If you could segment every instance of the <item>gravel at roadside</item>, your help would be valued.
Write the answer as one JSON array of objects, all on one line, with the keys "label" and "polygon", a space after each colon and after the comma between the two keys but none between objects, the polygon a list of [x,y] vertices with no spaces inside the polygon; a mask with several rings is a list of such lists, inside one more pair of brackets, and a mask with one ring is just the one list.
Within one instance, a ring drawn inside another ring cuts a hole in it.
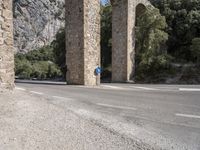
[{"label": "gravel at roadside", "polygon": [[148,149],[147,147],[139,148],[140,146],[135,143],[131,140],[113,132],[109,132],[106,129],[99,126],[94,122],[83,118],[64,107],[59,107],[51,103],[50,103],[48,99],[41,96],[36,96],[26,92],[20,91],[13,91],[15,92],[7,93],[9,92],[0,93],[0,150],[66,150],[115,150],[122,149],[120,150]]}]

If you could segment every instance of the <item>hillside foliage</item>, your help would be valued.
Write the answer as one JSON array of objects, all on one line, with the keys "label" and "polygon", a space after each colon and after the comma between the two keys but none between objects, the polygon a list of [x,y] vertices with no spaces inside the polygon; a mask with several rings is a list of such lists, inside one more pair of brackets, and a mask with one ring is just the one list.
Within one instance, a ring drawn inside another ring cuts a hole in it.
[{"label": "hillside foliage", "polygon": [[[169,76],[176,76],[182,74],[184,81],[188,78],[194,78],[194,74],[198,78],[198,72],[200,72],[199,66],[200,62],[200,0],[150,0],[154,7],[147,7],[143,14],[137,15],[136,26],[136,58],[135,81],[145,82],[148,78],[148,82],[154,82],[154,79],[161,81],[161,78],[166,78]],[[65,29],[60,29],[51,45],[25,54],[16,54],[16,75],[25,78],[37,78],[41,79],[48,78],[55,78],[60,77],[64,78],[67,70],[65,55],[66,55],[65,44]],[[104,77],[111,76],[112,50],[112,6],[107,3],[101,6],[101,61],[104,72],[102,76]],[[182,65],[182,69],[176,67],[178,63]],[[186,68],[183,66],[195,66],[192,68]],[[183,65],[188,64],[190,65]]]}]

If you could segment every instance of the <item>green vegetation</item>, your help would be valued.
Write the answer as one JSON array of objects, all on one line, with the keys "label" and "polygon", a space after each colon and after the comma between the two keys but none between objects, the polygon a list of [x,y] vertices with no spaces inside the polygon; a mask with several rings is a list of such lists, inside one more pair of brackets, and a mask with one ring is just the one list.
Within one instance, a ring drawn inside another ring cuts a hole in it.
[{"label": "green vegetation", "polygon": [[200,63],[200,38],[194,38],[192,41],[192,43],[191,48],[190,46],[192,56],[194,61],[199,65]]},{"label": "green vegetation", "polygon": [[64,29],[60,29],[56,35],[56,37],[54,41],[49,46],[45,46],[42,48],[28,52],[29,53],[23,54],[19,53],[15,55],[15,71],[16,75],[20,78],[27,79],[34,79],[32,78],[41,79],[65,79],[66,72],[65,57],[65,34]]},{"label": "green vegetation", "polygon": [[42,48],[41,49],[32,51],[26,54],[19,54],[19,53],[15,55],[15,70],[16,76],[20,77],[18,78],[29,79],[35,78],[40,79],[53,79],[62,77],[62,74],[58,66],[54,63],[55,57],[54,59],[53,51],[52,47],[48,46]]},{"label": "green vegetation", "polygon": [[169,34],[169,40],[167,41],[168,53],[175,57],[177,61],[181,61],[186,62],[193,61],[193,57],[191,55],[190,47],[191,47],[193,39],[195,38],[199,38],[200,36],[200,1],[198,0],[151,0],[152,4],[159,9],[162,15],[166,17],[166,19],[168,26],[165,31]]},{"label": "green vegetation", "polygon": [[147,76],[153,80],[154,76],[156,78],[155,74],[159,74],[168,69],[169,69],[169,62],[171,57],[167,54],[167,51],[165,47],[165,44],[168,38],[168,35],[164,30],[167,26],[165,17],[160,15],[159,10],[155,8],[151,7],[149,7],[145,12],[138,17],[137,16],[137,20],[136,37],[137,37],[136,42],[136,80],[143,81],[145,80]]},{"label": "green vegetation", "polygon": [[[200,26],[200,0],[150,0],[155,7],[156,8],[149,7],[142,13],[144,14],[137,15],[136,38],[136,65],[135,80],[139,82],[166,82],[168,78],[175,78],[174,82],[183,81],[182,83],[191,83],[200,82]],[[50,44],[52,45],[24,54],[16,54],[16,75],[22,78],[36,78],[41,79],[62,77],[65,78],[67,68],[65,64],[65,33],[63,28],[57,34],[55,40]],[[107,4],[101,7],[101,62],[104,71],[102,75],[104,79],[111,76],[112,37],[112,6],[106,3]]]},{"label": "green vegetation", "polygon": [[61,70],[64,78],[65,78],[67,69],[66,64],[66,57],[65,59],[66,54],[65,41],[65,31],[64,29],[60,29],[56,35],[56,36],[55,40],[51,43],[51,45],[53,49],[54,58],[55,60],[54,59],[55,64],[57,64]]},{"label": "green vegetation", "polygon": [[[200,56],[199,57],[200,49],[200,0],[150,0],[155,7],[156,8],[148,8],[144,14],[140,15],[137,14],[136,41],[136,69],[135,76],[136,82],[166,82],[168,78],[175,79],[174,82],[177,82],[186,83],[183,81],[188,79],[188,83],[192,83],[199,82],[199,75],[200,70],[198,66],[199,66]],[[111,47],[112,49],[111,41],[112,21],[111,23],[112,11],[112,7],[109,5],[105,5],[107,6],[102,7],[101,37],[102,37],[101,41],[102,65],[106,73],[102,75],[105,76],[111,72]]]},{"label": "green vegetation", "polygon": [[103,69],[102,78],[110,78],[111,76],[111,68],[112,50],[112,38],[111,40],[112,34],[112,9],[111,5],[107,5],[105,6],[101,6],[101,65]]},{"label": "green vegetation", "polygon": [[109,4],[108,6],[102,6],[101,9],[101,61],[103,68],[108,68],[106,67],[110,66],[111,62],[111,55],[112,43],[111,39],[112,35],[112,8]]}]

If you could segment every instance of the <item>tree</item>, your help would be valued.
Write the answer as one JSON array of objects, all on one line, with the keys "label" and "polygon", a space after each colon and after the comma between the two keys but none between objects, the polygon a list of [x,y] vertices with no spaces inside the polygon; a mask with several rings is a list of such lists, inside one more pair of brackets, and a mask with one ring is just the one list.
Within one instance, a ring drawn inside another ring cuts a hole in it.
[{"label": "tree", "polygon": [[166,31],[169,35],[169,39],[167,43],[168,47],[168,52],[174,56],[178,59],[182,59],[188,61],[192,60],[190,48],[192,41],[195,37],[200,37],[200,0],[151,0],[152,4],[159,9],[160,9],[161,14],[165,16],[167,21],[168,27]]},{"label": "tree", "polygon": [[28,60],[33,62],[38,61],[50,61],[54,62],[55,60],[53,52],[53,48],[50,46],[45,46],[43,47],[29,52],[24,55],[26,58]]},{"label": "tree", "polygon": [[55,60],[55,58],[52,47],[50,46],[45,46],[41,48],[40,49],[31,51],[25,54],[21,54],[19,53],[15,55],[15,70],[16,76],[20,77],[18,78],[29,79],[35,78],[40,79],[54,79],[59,77],[59,78],[61,77],[61,73],[60,68],[56,65]]},{"label": "tree", "polygon": [[166,19],[163,15],[162,17],[158,9],[152,7],[148,7],[146,11],[141,15],[137,18],[136,35],[136,65],[137,63],[136,70],[136,74],[140,79],[144,79],[147,76],[151,74],[152,75],[156,73],[158,74],[160,69],[161,70],[166,67],[167,63],[168,65],[168,60],[169,56],[167,54],[166,50],[166,46],[165,44],[168,38],[168,34],[163,30],[167,27]]},{"label": "tree", "polygon": [[101,6],[101,59],[102,67],[106,68],[107,67],[111,64],[112,47],[112,43],[111,39],[112,35],[112,9],[111,5],[106,5],[108,6]]},{"label": "tree", "polygon": [[200,38],[194,38],[192,41],[191,50],[192,56],[196,62],[196,63],[200,64]]},{"label": "tree", "polygon": [[32,66],[30,62],[24,57],[22,57],[24,56],[19,54],[15,56],[15,74],[20,78],[26,79],[30,79],[31,75],[33,71],[32,70]]},{"label": "tree", "polygon": [[64,77],[66,76],[67,67],[66,66],[66,53],[65,38],[65,31],[62,27],[62,29],[60,29],[56,35],[56,38],[55,39],[51,44],[53,48],[53,52],[55,57],[55,62],[60,68],[62,72]]}]

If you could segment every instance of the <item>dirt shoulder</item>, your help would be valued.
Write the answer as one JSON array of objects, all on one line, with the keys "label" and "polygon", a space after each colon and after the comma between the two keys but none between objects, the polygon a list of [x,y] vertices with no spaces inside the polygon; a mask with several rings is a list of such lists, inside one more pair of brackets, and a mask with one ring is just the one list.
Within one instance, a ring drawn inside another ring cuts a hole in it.
[{"label": "dirt shoulder", "polygon": [[[94,122],[83,118],[64,107],[59,107],[51,102],[53,100],[40,96],[33,95],[25,91],[14,91],[12,92],[8,92],[0,93],[0,150],[59,150],[63,149],[68,150],[94,150],[106,149],[110,150],[125,149],[138,149],[139,145],[133,141],[122,136],[116,133],[108,132],[107,129],[103,128],[99,126]],[[144,145],[142,149],[148,149]]]}]

